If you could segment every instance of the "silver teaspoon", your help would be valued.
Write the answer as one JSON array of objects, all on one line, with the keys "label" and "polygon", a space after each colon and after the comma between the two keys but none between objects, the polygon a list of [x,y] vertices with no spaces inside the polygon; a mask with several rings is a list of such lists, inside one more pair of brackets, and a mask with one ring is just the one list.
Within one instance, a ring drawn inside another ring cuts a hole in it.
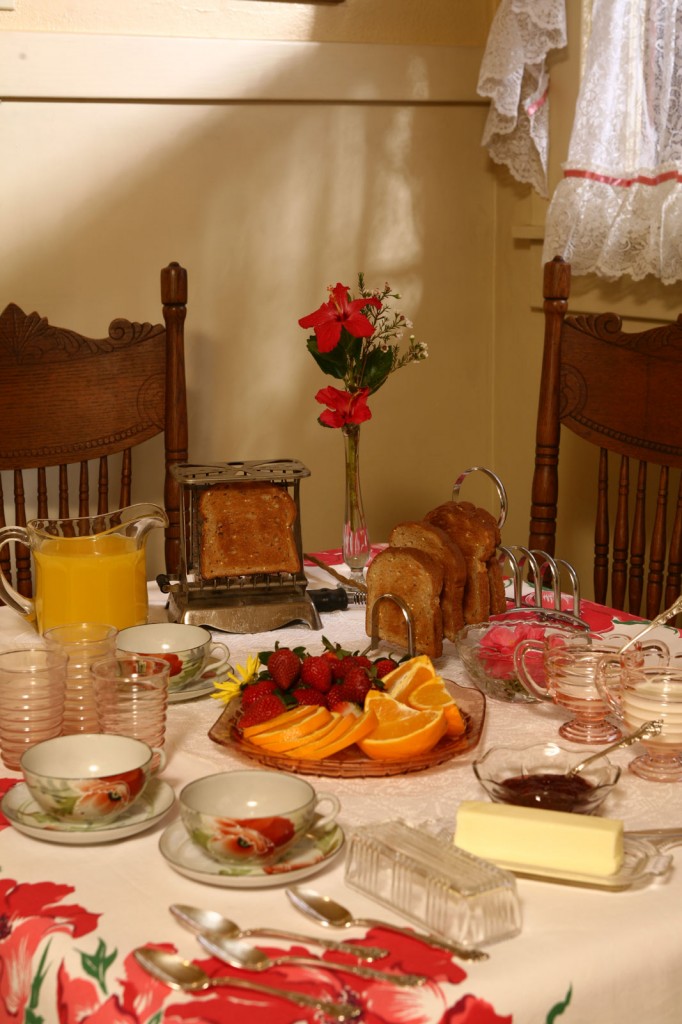
[{"label": "silver teaspoon", "polygon": [[617,748],[630,745],[640,739],[648,739],[660,734],[663,724],[661,721],[650,721],[645,723],[633,733],[620,738],[601,750],[585,758],[577,764],[571,767],[566,773],[566,777],[570,778],[579,774],[585,767]]},{"label": "silver teaspoon", "polygon": [[331,1019],[343,1024],[360,1016],[361,1009],[347,1004],[330,1002],[299,993],[283,990],[248,980],[232,977],[210,977],[202,969],[177,955],[160,950],[143,947],[134,950],[134,957],[141,967],[151,975],[171,988],[186,991],[198,991],[220,986],[244,989],[285,999],[299,1006],[313,1007]]},{"label": "silver teaspoon", "polygon": [[431,934],[400,926],[374,918],[354,918],[345,907],[328,897],[323,896],[314,890],[301,887],[292,887],[285,890],[287,896],[294,907],[310,919],[325,927],[382,927],[413,938],[417,938],[429,945],[446,951],[464,960],[480,961],[489,959],[489,955],[484,951],[437,938]]},{"label": "silver teaspoon", "polygon": [[636,643],[640,641],[643,636],[660,625],[664,625],[672,618],[682,610],[682,595],[680,595],[673,603],[670,607],[666,609],[644,626],[642,630],[628,641],[625,644],[620,650],[621,654],[625,652]]},{"label": "silver teaspoon", "polygon": [[233,966],[256,971],[263,971],[275,966],[288,964],[313,967],[319,970],[334,970],[364,978],[369,980],[386,982],[403,987],[420,985],[427,981],[425,977],[413,974],[384,972],[361,966],[344,964],[309,957],[284,955],[271,958],[257,948],[239,940],[232,940],[220,935],[199,933],[197,939],[201,946],[211,954]]},{"label": "silver teaspoon", "polygon": [[370,962],[387,956],[389,951],[376,947],[369,947],[343,942],[338,942],[278,929],[266,927],[243,929],[217,911],[203,909],[187,905],[173,904],[168,908],[179,923],[195,934],[202,933],[212,933],[235,939],[249,937],[268,937],[285,939],[307,945],[312,944],[331,950],[342,952]]}]

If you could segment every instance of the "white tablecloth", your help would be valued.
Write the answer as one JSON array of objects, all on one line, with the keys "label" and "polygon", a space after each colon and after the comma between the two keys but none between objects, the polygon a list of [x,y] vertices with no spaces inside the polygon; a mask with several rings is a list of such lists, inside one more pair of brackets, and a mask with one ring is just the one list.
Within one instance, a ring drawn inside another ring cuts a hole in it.
[{"label": "white tablecloth", "polygon": [[[289,906],[282,887],[256,889],[218,888],[182,877],[163,860],[158,849],[159,836],[178,814],[175,808],[166,820],[150,830],[117,843],[94,846],[64,846],[38,841],[7,827],[0,831],[0,1021],[21,1020],[27,992],[37,985],[33,1020],[144,1022],[181,1019],[167,1007],[204,1006],[202,1014],[184,1019],[254,1023],[262,1019],[252,1005],[227,1002],[224,993],[197,998],[151,988],[147,1006],[134,984],[126,985],[133,947],[164,942],[188,958],[207,959],[191,935],[180,928],[168,914],[169,903],[180,902],[218,909],[244,926],[270,923],[297,931],[316,931]],[[490,960],[481,963],[457,962],[457,976],[408,993],[398,990],[367,1000],[362,1020],[369,1024],[426,1024],[512,1021],[528,1024],[550,1021],[552,1009],[568,1000],[561,1016],[555,1008],[554,1017],[569,1024],[678,1024],[682,1017],[682,877],[676,869],[662,882],[617,893],[521,879],[517,880],[523,913],[522,934],[489,947]],[[472,753],[427,771],[382,779],[310,779],[318,787],[338,794],[343,828],[396,817],[413,824],[436,818],[453,828],[460,800],[485,798],[472,772]],[[229,748],[212,743],[206,735],[224,707],[209,697],[169,706],[165,779],[178,792],[184,784],[203,775],[255,765]],[[626,772],[602,813],[623,819],[627,829],[682,825],[682,785],[645,783]],[[520,744],[554,738],[565,713],[549,705],[512,705],[488,700],[485,728],[478,752],[501,743]],[[244,663],[247,654],[294,642],[320,651],[322,634],[303,626],[254,636],[220,634],[232,650],[232,663]],[[355,913],[406,923],[345,885],[343,859],[338,859],[306,883],[345,902]],[[362,607],[324,615],[323,635],[357,650],[367,646]],[[0,647],[29,640],[32,632],[15,613],[0,608]],[[448,643],[438,671],[457,682],[468,683],[452,646]],[[268,1024],[313,1019],[308,1012],[277,1003],[277,1017],[269,1009]],[[151,618],[163,616],[163,599],[153,586]],[[611,756],[624,766],[635,755],[627,749]],[[58,999],[64,999],[72,1009],[61,1019],[56,1010]],[[363,929],[342,936],[364,935]]]}]

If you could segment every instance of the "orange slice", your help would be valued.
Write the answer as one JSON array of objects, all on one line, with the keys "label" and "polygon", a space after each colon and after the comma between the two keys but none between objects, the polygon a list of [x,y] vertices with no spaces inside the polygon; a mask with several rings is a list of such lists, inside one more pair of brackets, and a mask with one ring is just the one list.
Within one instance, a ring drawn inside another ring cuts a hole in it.
[{"label": "orange slice", "polygon": [[447,722],[443,711],[419,711],[397,701],[389,695],[376,691],[370,691],[365,701],[365,710],[374,710],[378,723],[377,727],[363,739],[358,742],[359,747],[367,756],[377,760],[395,760],[417,756],[431,750],[445,734],[447,729]]},{"label": "orange slice", "polygon": [[329,739],[324,742],[312,743],[296,749],[291,755],[304,759],[313,759],[318,760],[329,757],[353,744],[358,742],[374,730],[377,724],[376,714],[372,708],[357,716],[352,714],[340,716],[346,721],[345,731],[341,733],[333,740]]},{"label": "orange slice", "polygon": [[301,735],[294,745],[287,747],[285,753],[289,756],[296,757],[301,746],[331,739],[346,728],[345,720],[345,716],[340,713],[331,711],[329,719],[318,728],[312,732]]},{"label": "orange slice", "polygon": [[430,658],[426,655],[421,655],[406,661],[382,678],[385,691],[397,700],[405,701],[414,688],[435,677],[436,673]]},{"label": "orange slice", "polygon": [[292,724],[286,722],[279,726],[249,737],[250,742],[273,752],[283,752],[296,745],[300,739],[311,734],[331,720],[331,713],[326,707],[315,706],[312,712],[306,717],[300,719]]},{"label": "orange slice", "polygon": [[244,737],[249,739],[261,733],[286,724],[292,724],[310,715],[314,709],[309,706],[299,706],[261,723],[246,727],[243,731]]},{"label": "orange slice", "polygon": [[407,702],[409,706],[417,710],[440,710],[444,713],[447,723],[447,733],[454,736],[461,735],[465,732],[466,724],[454,700],[447,691],[443,681],[439,676],[434,679],[421,684],[412,691]]}]

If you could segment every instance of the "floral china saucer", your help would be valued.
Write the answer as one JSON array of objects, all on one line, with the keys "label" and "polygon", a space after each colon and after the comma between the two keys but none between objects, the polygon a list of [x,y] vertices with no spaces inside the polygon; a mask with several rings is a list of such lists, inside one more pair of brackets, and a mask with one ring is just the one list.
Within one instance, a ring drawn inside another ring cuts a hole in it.
[{"label": "floral china saucer", "polygon": [[215,673],[210,675],[196,677],[185,684],[182,688],[175,690],[170,690],[168,696],[168,704],[178,703],[195,699],[211,693],[214,689]]},{"label": "floral china saucer", "polygon": [[221,863],[212,858],[190,839],[181,820],[168,825],[161,836],[159,843],[160,852],[171,867],[180,874],[193,880],[220,887],[257,888],[291,884],[321,870],[332,862],[342,851],[345,841],[344,833],[338,824],[326,832],[311,831],[271,865],[265,866],[254,864],[235,866]]},{"label": "floral china saucer", "polygon": [[0,809],[15,829],[31,837],[49,842],[70,845],[89,845],[115,841],[129,837],[150,828],[162,819],[174,804],[175,796],[173,788],[164,781],[156,779],[149,782],[143,793],[135,803],[115,821],[103,824],[63,822],[46,813],[33,799],[25,783],[18,783],[7,792],[0,803]]}]

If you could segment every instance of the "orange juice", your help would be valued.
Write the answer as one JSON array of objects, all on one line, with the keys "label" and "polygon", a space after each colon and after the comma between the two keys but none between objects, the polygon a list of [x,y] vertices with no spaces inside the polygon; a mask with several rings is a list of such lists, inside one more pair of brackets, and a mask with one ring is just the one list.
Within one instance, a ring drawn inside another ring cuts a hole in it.
[{"label": "orange juice", "polygon": [[40,634],[54,626],[78,622],[99,622],[112,625],[119,629],[146,622],[148,614],[145,549],[133,538],[111,534],[100,536],[45,539],[33,553],[35,561],[35,604],[38,628]]}]

